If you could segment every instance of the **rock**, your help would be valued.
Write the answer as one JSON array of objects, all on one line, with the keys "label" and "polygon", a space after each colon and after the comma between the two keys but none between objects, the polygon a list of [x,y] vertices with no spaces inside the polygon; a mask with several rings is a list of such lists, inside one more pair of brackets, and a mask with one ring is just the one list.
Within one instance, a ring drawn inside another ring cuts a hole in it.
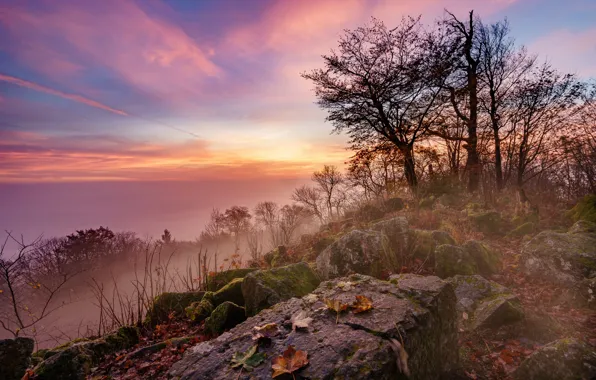
[{"label": "rock", "polygon": [[525,272],[529,275],[562,284],[572,285],[586,278],[596,277],[596,233],[581,232],[582,226],[575,226],[570,229],[577,232],[562,233],[551,231],[542,231],[534,237],[523,247],[520,261]]},{"label": "rock", "polygon": [[211,314],[210,317],[205,320],[205,331],[209,334],[214,335],[218,335],[222,333],[226,330],[234,327],[245,320],[246,320],[245,311],[244,307],[239,306],[231,302],[227,301],[216,307]]},{"label": "rock", "polygon": [[421,209],[432,209],[436,201],[436,198],[432,195],[428,197],[426,197],[424,198],[419,201],[418,206]]},{"label": "rock", "polygon": [[585,307],[589,308],[596,309],[596,277],[589,279],[587,278],[578,283],[574,286],[574,290],[573,294],[574,300],[574,304],[580,307]]},{"label": "rock", "polygon": [[503,221],[499,212],[492,210],[481,210],[477,211],[468,211],[468,215],[469,219],[473,222],[478,231],[482,232],[486,234],[498,234],[502,233],[503,227]]},{"label": "rock", "polygon": [[365,222],[369,222],[380,219],[384,216],[384,212],[376,206],[368,204],[360,208],[356,213],[356,218],[361,221]]},{"label": "rock", "polygon": [[145,317],[145,323],[153,327],[163,322],[167,321],[170,313],[173,312],[176,317],[184,316],[185,308],[194,302],[200,301],[205,293],[203,292],[168,293],[164,293],[156,297],[153,304]]},{"label": "rock", "polygon": [[[296,378],[315,379],[399,379],[407,377],[398,372],[395,353],[391,349],[389,339],[403,342],[405,350],[409,356],[407,363],[411,374],[410,379],[434,379],[457,367],[458,359],[455,307],[455,296],[451,285],[435,277],[413,277],[400,280],[398,285],[361,275],[353,275],[323,283],[312,293],[300,299],[293,298],[261,312],[214,340],[202,343],[187,350],[182,360],[174,364],[169,373],[171,377],[185,379],[268,379],[272,376],[271,361],[290,345],[307,352],[309,364],[296,372]],[[280,332],[268,342],[258,344],[258,352],[265,355],[265,361],[249,372],[230,368],[231,357],[236,353],[245,352],[255,344],[252,328],[275,322]],[[336,324],[336,314],[324,307],[323,299],[337,299],[344,303],[352,303],[357,295],[364,295],[373,300],[373,310],[362,313],[343,312]],[[313,319],[308,328],[292,331],[291,318],[302,312]]]},{"label": "rock", "polygon": [[317,271],[322,280],[344,276],[351,273],[360,273],[380,277],[384,270],[396,270],[398,266],[398,262],[397,258],[392,251],[390,241],[383,233],[375,231],[369,231],[353,230],[343,236],[326,248],[316,259],[316,265]]},{"label": "rock", "polygon": [[497,273],[501,267],[501,259],[499,254],[488,247],[488,246],[481,242],[473,240],[469,240],[464,243],[462,247],[469,255],[475,263],[478,273],[488,276]]},{"label": "rock", "polygon": [[405,203],[403,199],[398,197],[394,197],[386,200],[385,199],[384,205],[384,209],[389,212],[393,212],[402,210],[405,206]]},{"label": "rock", "polygon": [[421,260],[429,260],[430,265],[434,265],[434,254],[435,248],[439,245],[448,244],[455,245],[456,243],[449,233],[442,231],[434,231],[414,229],[408,232],[408,251],[410,255]]},{"label": "rock", "polygon": [[57,379],[66,380],[84,380],[91,373],[91,369],[93,365],[93,352],[88,349],[84,343],[78,343],[52,356],[41,363],[34,369],[35,379],[42,380],[53,380]]},{"label": "rock", "polygon": [[560,339],[540,348],[527,358],[521,364],[514,373],[513,377],[518,380],[560,380],[593,379],[596,377],[596,352],[585,344],[575,339]]},{"label": "rock", "polygon": [[376,231],[381,233],[388,237],[392,254],[397,258],[403,258],[408,252],[408,237],[409,233],[408,222],[405,217],[396,217],[391,219],[375,223],[369,228],[373,231]]},{"label": "rock", "polygon": [[214,304],[214,292],[206,292],[203,298],[198,302],[194,302],[185,309],[186,316],[193,321],[197,323],[201,322],[210,316],[215,307]]},{"label": "rock", "polygon": [[253,272],[246,276],[242,284],[242,293],[245,301],[246,315],[251,316],[282,301],[295,297],[300,297],[305,295],[312,291],[319,285],[320,281],[318,277],[307,263],[302,262],[283,267],[266,270],[261,270]]},{"label": "rock", "polygon": [[30,357],[33,351],[35,343],[33,339],[19,337],[15,339],[8,339],[0,340],[0,379],[11,380],[20,380],[23,376],[30,363]]},{"label": "rock", "polygon": [[534,232],[535,228],[535,224],[532,222],[527,222],[522,224],[513,230],[507,235],[515,237],[520,237],[531,234]]},{"label": "rock", "polygon": [[454,286],[457,302],[458,322],[459,328],[465,331],[472,331],[477,329],[492,328],[496,328],[522,320],[525,316],[519,299],[506,288],[496,282],[487,280],[480,275],[465,276],[457,275],[446,280]]},{"label": "rock", "polygon": [[258,269],[256,268],[242,268],[240,269],[235,269],[219,272],[214,275],[209,277],[207,284],[207,290],[210,291],[215,292],[232,281],[237,278],[244,278],[248,274]]},{"label": "rock", "polygon": [[234,303],[240,306],[244,306],[244,299],[242,293],[242,284],[244,280],[243,278],[236,278],[216,292],[213,296],[214,302],[214,306],[218,306],[224,302],[229,301]]},{"label": "rock", "polygon": [[477,273],[477,267],[474,260],[467,250],[457,246],[448,244],[438,246],[435,250],[435,274],[441,278],[445,278],[460,274],[463,275],[471,275]]}]

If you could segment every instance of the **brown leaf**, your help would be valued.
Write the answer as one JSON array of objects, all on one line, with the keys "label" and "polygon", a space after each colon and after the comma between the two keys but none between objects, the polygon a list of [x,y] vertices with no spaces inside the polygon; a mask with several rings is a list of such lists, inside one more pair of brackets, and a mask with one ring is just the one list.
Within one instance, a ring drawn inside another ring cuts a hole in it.
[{"label": "brown leaf", "polygon": [[269,323],[262,326],[255,326],[253,329],[253,340],[262,339],[270,339],[273,337],[278,335],[279,333],[278,325],[275,323]]},{"label": "brown leaf", "polygon": [[372,304],[372,300],[362,295],[356,295],[356,300],[351,307],[352,307],[354,313],[360,313],[368,311],[372,309],[373,308]]},{"label": "brown leaf", "polygon": [[292,322],[292,330],[294,331],[297,329],[304,328],[308,328],[313,319],[307,316],[306,312],[302,311],[299,312],[299,313],[293,316],[291,320]]},{"label": "brown leaf", "polygon": [[335,311],[337,314],[336,323],[338,323],[340,313],[346,310],[348,310],[347,309],[349,305],[347,304],[342,303],[339,299],[325,299],[324,301],[328,309]]},{"label": "brown leaf", "polygon": [[274,378],[283,374],[292,374],[296,371],[302,368],[308,364],[307,352],[299,350],[297,352],[294,347],[295,346],[289,345],[282,355],[275,357],[272,361],[272,367],[273,371],[272,378]]}]

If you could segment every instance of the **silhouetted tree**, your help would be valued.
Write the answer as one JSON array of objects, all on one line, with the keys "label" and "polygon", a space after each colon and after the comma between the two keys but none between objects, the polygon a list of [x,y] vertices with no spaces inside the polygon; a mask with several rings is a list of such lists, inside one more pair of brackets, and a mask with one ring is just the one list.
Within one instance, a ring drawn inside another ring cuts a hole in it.
[{"label": "silhouetted tree", "polygon": [[325,165],[321,171],[315,171],[312,176],[312,179],[317,185],[324,197],[328,215],[330,219],[333,219],[334,215],[333,209],[335,208],[338,216],[340,207],[342,202],[342,198],[340,186],[345,182],[342,173],[335,166]]},{"label": "silhouetted tree", "polygon": [[230,235],[234,236],[235,246],[235,250],[238,251],[240,246],[240,235],[248,230],[250,226],[250,222],[251,216],[247,207],[239,206],[233,206],[230,208],[226,209],[224,213],[225,219],[224,218],[225,227]]},{"label": "silhouetted tree", "polygon": [[172,237],[171,232],[167,229],[165,229],[163,235],[162,233],[161,239],[164,244],[170,244],[172,241]]}]

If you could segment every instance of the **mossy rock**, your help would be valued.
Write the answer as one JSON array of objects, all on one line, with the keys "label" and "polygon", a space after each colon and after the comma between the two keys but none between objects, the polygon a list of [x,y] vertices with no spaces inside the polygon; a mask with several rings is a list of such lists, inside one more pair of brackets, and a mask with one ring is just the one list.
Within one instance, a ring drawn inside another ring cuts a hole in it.
[{"label": "mossy rock", "polygon": [[35,379],[42,380],[54,380],[58,379],[65,380],[85,380],[90,373],[93,365],[93,353],[82,344],[76,344],[64,350],[63,350],[40,363],[34,370],[35,375]]},{"label": "mossy rock", "polygon": [[596,224],[596,194],[592,194],[586,196],[582,199],[568,212],[568,216],[575,222],[582,220],[588,221]]},{"label": "mossy rock", "polygon": [[332,236],[325,236],[318,239],[313,243],[312,248],[313,253],[315,258],[329,246],[338,239]]},{"label": "mossy rock", "polygon": [[266,270],[260,270],[249,274],[245,278],[242,284],[242,292],[245,302],[246,312],[247,316],[252,316],[262,310],[270,307],[282,301],[295,297],[301,297],[306,295],[315,289],[320,284],[320,279],[310,267],[307,263],[303,262],[282,267]]},{"label": "mossy rock", "polygon": [[574,225],[570,228],[569,229],[568,233],[596,233],[596,223],[584,220],[580,220],[573,224]]},{"label": "mossy rock", "polygon": [[487,211],[468,211],[468,217],[473,223],[477,230],[485,234],[496,235],[503,233],[503,221],[500,213],[496,211],[492,210]]},{"label": "mossy rock", "polygon": [[194,302],[185,309],[186,316],[193,321],[198,323],[204,320],[209,317],[214,309],[214,292],[206,292],[202,300],[198,302]]},{"label": "mossy rock", "polygon": [[139,331],[136,327],[130,326],[121,327],[114,333],[104,336],[103,339],[110,347],[111,351],[116,351],[129,348],[139,343],[140,335]]},{"label": "mossy rock", "polygon": [[248,274],[258,269],[256,268],[243,268],[239,269],[235,269],[219,272],[208,278],[207,285],[207,290],[210,291],[215,292],[232,281],[237,278],[244,278]]},{"label": "mossy rock", "polygon": [[209,334],[214,335],[218,335],[222,333],[226,330],[232,328],[246,320],[246,315],[244,307],[239,306],[231,302],[225,301],[214,309],[209,318],[206,319],[205,324],[205,331]]},{"label": "mossy rock", "polygon": [[[407,219],[404,217],[399,216],[386,220],[381,221],[374,224],[370,227],[370,230],[379,232],[385,235],[389,239],[391,254],[399,261],[410,252],[408,252],[409,225]],[[397,266],[398,262],[394,259],[394,263],[387,263]],[[390,267],[386,269],[398,269],[396,267],[392,268]],[[363,273],[367,275],[371,273]]]},{"label": "mossy rock", "polygon": [[519,380],[563,380],[592,379],[596,378],[596,351],[584,343],[572,338],[566,338],[554,341],[540,348],[522,362],[521,364],[513,374],[514,379]]},{"label": "mossy rock", "polygon": [[367,204],[358,209],[355,216],[359,221],[369,222],[381,219],[384,215],[384,211],[375,205]]},{"label": "mossy rock", "polygon": [[195,292],[173,293],[170,292],[164,293],[156,297],[153,304],[147,314],[145,319],[145,323],[152,327],[153,327],[168,320],[170,313],[174,313],[174,317],[183,317],[185,313],[185,308],[194,302],[200,301],[205,293],[201,291]]},{"label": "mossy rock", "polygon": [[505,287],[493,281],[488,280],[479,275],[466,276],[458,275],[445,280],[452,284],[455,290],[457,300],[458,318],[458,322],[460,329],[469,331],[480,329],[496,329],[523,320],[525,315],[519,299]]},{"label": "mossy rock", "polygon": [[409,247],[408,250],[412,256],[421,260],[425,260],[430,259],[429,264],[434,264],[434,251],[437,246],[446,244],[455,245],[456,243],[449,233],[442,231],[434,230],[436,231],[413,229],[408,232],[408,243]]},{"label": "mossy rock", "polygon": [[508,233],[509,236],[518,237],[520,237],[531,234],[535,231],[535,224],[532,222],[527,222],[520,225],[513,230]]},{"label": "mossy rock", "polygon": [[441,278],[445,278],[457,275],[470,275],[478,273],[476,263],[470,254],[462,248],[454,245],[445,244],[438,246],[435,250],[435,274]]},{"label": "mossy rock", "polygon": [[436,197],[432,195],[421,199],[418,204],[418,207],[421,209],[432,209],[436,201]]},{"label": "mossy rock", "polygon": [[224,302],[229,301],[234,303],[240,306],[244,306],[244,300],[241,289],[244,278],[235,278],[230,282],[226,285],[214,293],[213,297],[214,301],[212,305],[217,306]]},{"label": "mossy rock", "polygon": [[35,345],[34,339],[20,337],[15,339],[6,339],[0,340],[0,379],[13,380],[19,380],[24,374],[31,361],[30,357]]},{"label": "mossy rock", "polygon": [[483,243],[475,240],[465,241],[462,247],[467,252],[474,262],[478,272],[479,273],[486,276],[497,273],[501,268],[501,259],[500,254],[493,250]]}]

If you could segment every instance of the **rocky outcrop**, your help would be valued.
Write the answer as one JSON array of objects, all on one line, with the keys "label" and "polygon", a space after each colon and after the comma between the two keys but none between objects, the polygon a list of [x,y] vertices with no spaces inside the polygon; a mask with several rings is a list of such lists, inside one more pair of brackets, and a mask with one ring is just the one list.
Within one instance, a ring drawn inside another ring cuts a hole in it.
[{"label": "rocky outcrop", "polygon": [[[290,345],[307,353],[309,364],[296,372],[296,377],[314,379],[406,379],[404,363],[408,365],[409,379],[432,379],[454,369],[458,362],[455,295],[451,285],[436,277],[406,276],[394,279],[395,284],[359,274],[322,283],[313,293],[301,298],[293,298],[261,312],[228,332],[211,341],[201,343],[187,350],[182,360],[173,365],[169,375],[175,378],[190,379],[262,379],[271,378],[272,372],[271,365],[272,359],[281,354]],[[356,295],[363,295],[372,300],[372,310],[356,314],[348,311],[338,315],[325,307],[325,300],[336,300],[346,304],[353,304]],[[258,345],[257,352],[263,355],[263,361],[249,372],[231,368],[230,364],[234,354],[247,352],[253,346]],[[277,331],[265,342],[253,339],[254,328],[275,322]],[[312,318],[305,328],[292,329],[292,319],[299,318]],[[397,368],[399,360],[402,371]]]},{"label": "rocky outcrop", "polygon": [[591,348],[585,344],[575,339],[560,339],[542,347],[536,351],[526,359],[520,365],[513,375],[516,380],[561,380],[592,379],[596,378],[596,352]]},{"label": "rocky outcrop", "polygon": [[262,310],[293,297],[301,297],[311,292],[319,285],[320,281],[316,274],[307,263],[302,262],[283,267],[266,270],[260,270],[250,273],[245,277],[241,287],[247,316],[251,316],[256,314]]},{"label": "rocky outcrop", "polygon": [[20,337],[15,339],[10,339],[0,340],[0,379],[13,380],[18,380],[22,378],[30,362],[30,357],[34,348],[34,343],[33,339]]},{"label": "rocky outcrop", "polygon": [[522,320],[525,316],[519,299],[506,288],[496,282],[487,280],[479,275],[465,276],[458,275],[445,280],[451,283],[454,287],[457,300],[458,323],[460,330],[469,331],[486,328],[495,328]]},{"label": "rocky outcrop", "polygon": [[316,266],[319,276],[324,280],[344,276],[351,273],[360,273],[370,275],[376,277],[380,277],[383,270],[394,270],[397,266],[397,258],[392,251],[389,239],[385,234],[375,231],[369,231],[353,230],[340,238],[324,250],[316,259]]},{"label": "rocky outcrop", "polygon": [[541,232],[531,239],[523,248],[520,260],[526,274],[562,284],[572,285],[586,278],[596,278],[596,233],[590,232],[586,227],[585,222],[578,222],[566,233],[551,231],[545,231]]}]

